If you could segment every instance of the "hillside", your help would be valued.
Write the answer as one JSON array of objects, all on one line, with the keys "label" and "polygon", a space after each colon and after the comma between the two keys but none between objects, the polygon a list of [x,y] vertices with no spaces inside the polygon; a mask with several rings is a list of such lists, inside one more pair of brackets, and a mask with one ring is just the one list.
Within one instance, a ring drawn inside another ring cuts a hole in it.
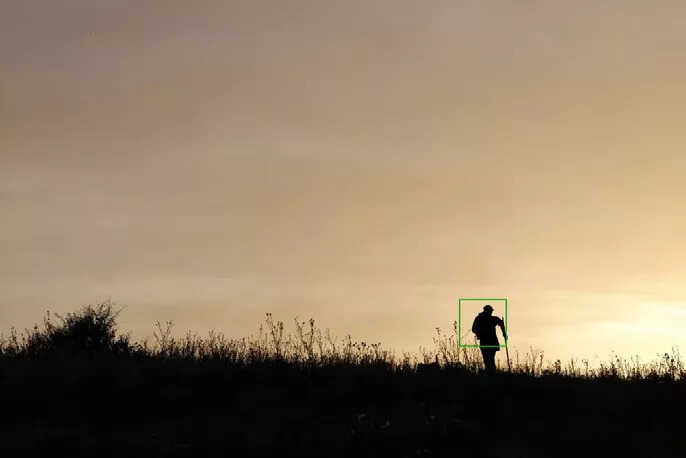
[{"label": "hillside", "polygon": [[582,376],[558,367],[536,369],[525,365],[489,376],[480,371],[474,360],[441,358],[439,366],[415,364],[408,359],[399,361],[379,348],[352,342],[319,353],[314,322],[297,329],[295,338],[283,336],[283,324],[267,319],[267,332],[255,339],[227,339],[222,336],[174,338],[159,325],[155,344],[135,343],[116,332],[116,315],[108,304],[70,314],[57,324],[47,319],[43,326],[2,341],[0,364],[0,401],[3,407],[0,448],[11,456],[133,456],[159,457],[208,456],[451,456],[480,457],[629,456],[686,457],[681,407],[686,400],[686,386],[680,361],[671,363],[680,370],[626,373],[615,368]]}]

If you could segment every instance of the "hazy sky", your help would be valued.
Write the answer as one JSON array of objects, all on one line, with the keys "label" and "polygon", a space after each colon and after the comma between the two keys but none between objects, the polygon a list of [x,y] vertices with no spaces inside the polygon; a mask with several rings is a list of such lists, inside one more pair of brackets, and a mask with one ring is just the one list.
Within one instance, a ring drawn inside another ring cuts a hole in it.
[{"label": "hazy sky", "polygon": [[511,344],[523,351],[534,345],[550,356],[607,357],[610,350],[649,358],[685,342],[686,304],[686,181],[686,3],[674,1],[355,1],[209,1],[19,0],[4,2],[0,10],[0,330],[32,326],[48,309],[62,313],[107,298],[127,307],[120,322],[138,336],[151,335],[153,320],[175,320],[180,331],[217,329],[238,337],[255,332],[266,311],[290,323],[294,316],[315,318],[323,327],[402,350],[430,346],[435,327],[448,328],[457,317],[457,297],[509,297]]}]

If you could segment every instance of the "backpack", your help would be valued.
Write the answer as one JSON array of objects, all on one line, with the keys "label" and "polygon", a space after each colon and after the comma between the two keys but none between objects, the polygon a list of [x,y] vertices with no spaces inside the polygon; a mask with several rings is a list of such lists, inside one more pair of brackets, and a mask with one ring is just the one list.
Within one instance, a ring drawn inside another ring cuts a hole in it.
[{"label": "backpack", "polygon": [[482,329],[482,320],[483,316],[480,312],[475,318],[474,323],[473,321],[472,332],[477,335],[476,336],[478,340],[479,339],[480,341],[480,337]]}]

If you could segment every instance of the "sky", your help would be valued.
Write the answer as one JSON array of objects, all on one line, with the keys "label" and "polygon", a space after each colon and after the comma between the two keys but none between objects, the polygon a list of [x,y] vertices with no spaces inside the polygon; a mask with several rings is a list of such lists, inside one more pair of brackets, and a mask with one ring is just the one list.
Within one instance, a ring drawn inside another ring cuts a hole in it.
[{"label": "sky", "polygon": [[124,307],[119,323],[137,337],[152,335],[154,321],[174,320],[177,331],[217,329],[232,337],[253,334],[267,312],[286,322],[313,317],[321,327],[401,351],[431,346],[436,326],[446,331],[458,317],[458,297],[508,298],[510,344],[517,350],[543,349],[547,358],[606,360],[611,351],[650,359],[676,346],[684,348],[686,249],[684,108],[686,104],[686,6],[683,2],[488,0],[204,1],[24,0],[4,2],[0,16],[0,255],[0,331],[33,326],[48,310],[64,313],[108,299]]}]

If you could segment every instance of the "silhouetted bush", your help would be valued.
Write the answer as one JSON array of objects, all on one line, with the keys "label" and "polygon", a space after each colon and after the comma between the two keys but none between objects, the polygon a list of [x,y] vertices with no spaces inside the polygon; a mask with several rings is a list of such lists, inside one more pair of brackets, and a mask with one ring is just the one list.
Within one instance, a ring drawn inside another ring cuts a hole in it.
[{"label": "silhouetted bush", "polygon": [[128,335],[117,335],[117,318],[120,312],[114,310],[112,303],[106,302],[95,305],[89,305],[76,312],[69,313],[65,316],[54,314],[58,321],[54,321],[49,312],[44,320],[43,327],[34,326],[33,330],[27,330],[20,344],[13,347],[15,356],[25,356],[35,358],[42,358],[59,356],[64,357],[76,356],[83,357],[102,357],[106,355],[129,355],[133,349]]}]

